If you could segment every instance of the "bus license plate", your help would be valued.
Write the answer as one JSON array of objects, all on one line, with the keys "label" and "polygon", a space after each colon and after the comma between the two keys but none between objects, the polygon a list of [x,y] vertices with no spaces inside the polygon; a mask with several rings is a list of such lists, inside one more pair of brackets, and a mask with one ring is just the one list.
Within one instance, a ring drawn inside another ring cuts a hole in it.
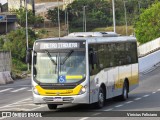
[{"label": "bus license plate", "polygon": [[53,101],[56,102],[62,102],[64,100],[61,98],[54,98]]}]

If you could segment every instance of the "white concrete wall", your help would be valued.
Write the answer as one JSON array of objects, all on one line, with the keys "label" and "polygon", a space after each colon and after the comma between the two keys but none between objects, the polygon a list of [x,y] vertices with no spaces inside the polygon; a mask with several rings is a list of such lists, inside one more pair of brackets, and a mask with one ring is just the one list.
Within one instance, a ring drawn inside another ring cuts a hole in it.
[{"label": "white concrete wall", "polygon": [[144,72],[151,69],[153,66],[159,63],[160,63],[160,50],[157,51],[152,53],[147,55],[148,56],[146,56],[139,58],[139,72]]},{"label": "white concrete wall", "polygon": [[138,49],[139,52],[139,56],[144,56],[153,52],[159,49],[160,49],[160,38],[156,38],[158,39],[153,40],[139,46]]},{"label": "white concrete wall", "polygon": [[13,78],[12,80],[10,73],[11,73],[11,53],[9,52],[0,51],[0,85],[3,84],[4,84],[8,83],[13,82]]}]

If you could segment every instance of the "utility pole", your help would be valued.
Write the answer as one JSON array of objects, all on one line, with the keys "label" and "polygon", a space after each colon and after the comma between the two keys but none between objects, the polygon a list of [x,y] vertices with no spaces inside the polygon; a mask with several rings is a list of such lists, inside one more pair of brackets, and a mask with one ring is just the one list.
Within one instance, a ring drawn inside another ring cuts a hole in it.
[{"label": "utility pole", "polygon": [[69,27],[68,16],[68,10],[67,12],[67,32],[69,35]]},{"label": "utility pole", "polygon": [[86,32],[86,7],[88,6],[83,6],[83,32]]},{"label": "utility pole", "polygon": [[[28,15],[27,4],[27,0],[25,1],[26,11],[26,43],[27,47],[26,45],[27,51],[29,46],[28,43],[28,17],[27,13]],[[28,64],[28,72],[29,70],[29,62]]]},{"label": "utility pole", "polygon": [[22,8],[22,0],[20,0],[20,8]]},{"label": "utility pole", "polygon": [[35,0],[32,0],[32,11],[35,16]]},{"label": "utility pole", "polygon": [[114,32],[116,32],[116,27],[115,14],[115,4],[114,0],[112,0],[112,4],[113,16],[113,22]]},{"label": "utility pole", "polygon": [[59,8],[59,0],[57,0],[58,4],[58,20],[59,32],[59,39],[60,37],[60,21]]},{"label": "utility pole", "polygon": [[124,0],[123,3],[124,1],[124,5],[125,17],[126,29],[126,37],[128,34],[128,30],[127,19],[126,6],[126,1]]},{"label": "utility pole", "polygon": [[8,31],[8,22],[7,13],[6,15],[6,35]]}]

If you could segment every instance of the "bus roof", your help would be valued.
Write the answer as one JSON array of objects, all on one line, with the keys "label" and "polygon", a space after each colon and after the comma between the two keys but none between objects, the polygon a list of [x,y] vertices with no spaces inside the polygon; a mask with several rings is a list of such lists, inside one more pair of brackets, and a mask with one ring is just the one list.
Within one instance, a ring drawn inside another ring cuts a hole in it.
[{"label": "bus roof", "polygon": [[136,42],[136,38],[135,37],[127,36],[110,37],[77,37],[65,36],[67,37],[55,38],[49,38],[36,40],[36,42],[53,41],[53,40],[56,41],[60,40],[61,41],[86,41],[89,43],[87,44],[94,43],[103,43],[118,42]]}]

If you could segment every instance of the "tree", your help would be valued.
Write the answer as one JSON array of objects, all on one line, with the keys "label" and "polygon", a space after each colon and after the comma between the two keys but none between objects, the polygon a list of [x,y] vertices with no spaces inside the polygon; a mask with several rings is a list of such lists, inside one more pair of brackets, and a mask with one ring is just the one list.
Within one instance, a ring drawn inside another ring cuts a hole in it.
[{"label": "tree", "polygon": [[[32,11],[33,10],[29,10],[27,11],[28,15],[27,13],[28,17],[28,25],[33,27],[34,26],[38,24],[40,24],[44,22],[44,21],[43,17],[39,16],[40,15],[35,16]],[[13,10],[13,12],[15,12],[17,16],[18,22],[17,20],[18,24],[19,24],[23,27],[25,27],[26,21],[26,9],[25,8],[21,8],[17,10]]]},{"label": "tree", "polygon": [[[51,20],[54,25],[58,25],[58,8],[56,7],[57,8],[48,10],[48,13],[47,18]],[[59,9],[60,21],[63,22],[64,22],[65,19],[64,16],[65,18],[64,14],[65,14],[63,10]]]},{"label": "tree", "polygon": [[145,10],[144,11],[140,16],[135,25],[135,30],[136,36],[138,40],[141,44],[144,43],[145,43],[154,39],[160,37],[160,33],[159,35],[160,29],[160,21],[159,23],[160,17],[160,8],[159,10],[160,6],[160,2],[153,4],[152,6]]},{"label": "tree", "polygon": [[[25,62],[26,50],[26,38],[25,29],[23,28],[19,29],[18,29],[14,31],[12,31],[6,35],[5,41],[3,45],[3,49],[6,50],[7,50],[11,51],[12,55],[12,57],[19,60],[23,62]],[[30,29],[28,30],[29,46],[30,47],[32,47],[34,40],[36,40],[37,36],[36,37],[35,32]]]}]

